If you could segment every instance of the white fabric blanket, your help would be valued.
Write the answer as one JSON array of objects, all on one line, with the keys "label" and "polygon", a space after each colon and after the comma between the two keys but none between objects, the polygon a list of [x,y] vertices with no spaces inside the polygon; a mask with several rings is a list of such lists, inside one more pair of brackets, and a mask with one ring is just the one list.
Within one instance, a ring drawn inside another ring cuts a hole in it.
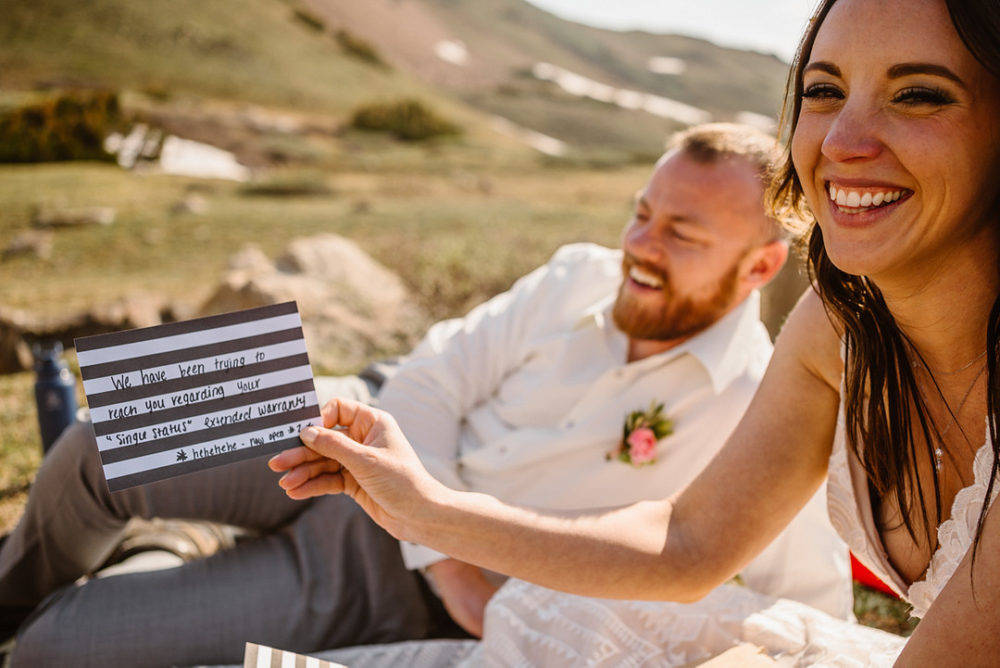
[{"label": "white fabric blanket", "polygon": [[614,666],[687,666],[704,661],[744,642],[759,647],[780,666],[851,667],[892,665],[906,639],[854,623],[842,621],[798,602],[765,596],[742,587],[727,585],[718,588],[701,601],[690,604],[604,600],[565,594],[511,579],[498,592],[487,607],[484,641],[418,641],[317,652],[312,655],[354,668],[388,668],[392,666],[466,668],[485,666],[585,666],[599,668]]}]

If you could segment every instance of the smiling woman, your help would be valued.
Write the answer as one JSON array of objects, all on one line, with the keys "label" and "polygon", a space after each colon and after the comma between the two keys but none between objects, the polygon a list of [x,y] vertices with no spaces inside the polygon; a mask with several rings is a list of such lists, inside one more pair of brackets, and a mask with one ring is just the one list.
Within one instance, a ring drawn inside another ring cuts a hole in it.
[{"label": "smiling woman", "polygon": [[[992,0],[823,0],[804,38],[791,74],[790,151],[772,197],[777,215],[795,211],[810,222],[809,261],[815,290],[802,298],[778,339],[768,372],[752,404],[724,449],[688,487],[669,499],[574,516],[543,514],[505,505],[490,497],[448,490],[425,473],[390,416],[349,402],[330,403],[325,412],[326,426],[343,425],[348,430],[306,429],[303,447],[277,456],[271,466],[290,471],[281,482],[294,499],[322,493],[347,493],[395,536],[429,545],[458,558],[557,589],[593,596],[688,601],[701,597],[758,553],[827,478],[831,520],[859,558],[924,617],[897,660],[904,665],[993,665],[1000,650],[1000,512],[991,511],[1000,469],[1000,184],[1000,48],[1000,7]],[[644,270],[631,275],[637,290],[651,290],[658,277]]]}]

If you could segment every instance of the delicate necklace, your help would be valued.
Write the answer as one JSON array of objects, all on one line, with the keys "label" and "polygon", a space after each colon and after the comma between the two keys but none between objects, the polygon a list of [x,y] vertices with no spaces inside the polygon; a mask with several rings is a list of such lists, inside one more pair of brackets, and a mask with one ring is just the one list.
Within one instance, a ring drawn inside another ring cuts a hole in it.
[{"label": "delicate necklace", "polygon": [[[957,374],[969,368],[985,356],[986,350],[984,349],[980,354],[970,361],[962,366],[954,370],[945,372],[941,371],[937,372],[937,375],[942,376],[949,376]],[[918,363],[913,360],[913,366],[916,367]]]},{"label": "delicate necklace", "polygon": [[[941,446],[944,442],[945,437],[948,433],[953,425],[958,419],[960,413],[968,400],[975,385],[986,369],[986,365],[984,364],[973,378],[954,411],[952,411],[950,406],[939,389],[939,394],[948,410],[950,418],[944,428],[939,434],[940,442],[934,451],[935,461],[935,469],[940,472],[942,465],[943,450]],[[977,360],[974,361],[962,368],[967,368]],[[985,352],[975,359],[982,358]],[[942,375],[950,375],[957,372]]]}]

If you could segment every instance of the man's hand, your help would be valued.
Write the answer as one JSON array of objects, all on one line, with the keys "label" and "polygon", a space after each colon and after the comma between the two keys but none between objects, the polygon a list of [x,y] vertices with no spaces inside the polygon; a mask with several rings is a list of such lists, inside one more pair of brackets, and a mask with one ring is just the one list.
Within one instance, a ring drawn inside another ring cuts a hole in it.
[{"label": "man's hand", "polygon": [[472,635],[478,638],[482,638],[485,607],[498,588],[488,581],[480,568],[458,560],[448,558],[430,565],[428,571],[436,586],[447,611],[455,622]]}]

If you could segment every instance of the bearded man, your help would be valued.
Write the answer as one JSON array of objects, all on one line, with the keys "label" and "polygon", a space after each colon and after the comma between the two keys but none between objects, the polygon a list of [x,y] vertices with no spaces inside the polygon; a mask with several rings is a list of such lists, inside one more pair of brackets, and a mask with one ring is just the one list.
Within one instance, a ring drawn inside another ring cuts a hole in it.
[{"label": "bearded man", "polygon": [[[767,364],[772,346],[759,317],[759,290],[779,272],[789,252],[779,225],[764,211],[763,196],[779,151],[775,139],[744,126],[714,123],[675,135],[635,202],[619,251],[584,243],[564,246],[543,266],[462,318],[438,323],[381,388],[379,406],[393,414],[429,471],[449,486],[488,493],[508,502],[550,510],[615,506],[672,494],[694,476],[720,448],[746,409]],[[63,436],[43,463],[22,521],[0,549],[0,620],[11,634],[20,625],[13,659],[26,665],[114,665],[239,663],[245,640],[305,653],[342,646],[482,632],[483,610],[499,583],[491,574],[418,545],[398,544],[343,495],[299,502],[288,500],[261,459],[232,465],[109,494],[89,425],[77,425]],[[768,594],[797,599],[844,619],[852,614],[848,552],[829,526],[822,497],[818,494],[790,528],[740,574],[745,585]],[[257,535],[235,547],[173,569],[74,582],[104,562],[131,517],[194,517],[249,528]]]}]

